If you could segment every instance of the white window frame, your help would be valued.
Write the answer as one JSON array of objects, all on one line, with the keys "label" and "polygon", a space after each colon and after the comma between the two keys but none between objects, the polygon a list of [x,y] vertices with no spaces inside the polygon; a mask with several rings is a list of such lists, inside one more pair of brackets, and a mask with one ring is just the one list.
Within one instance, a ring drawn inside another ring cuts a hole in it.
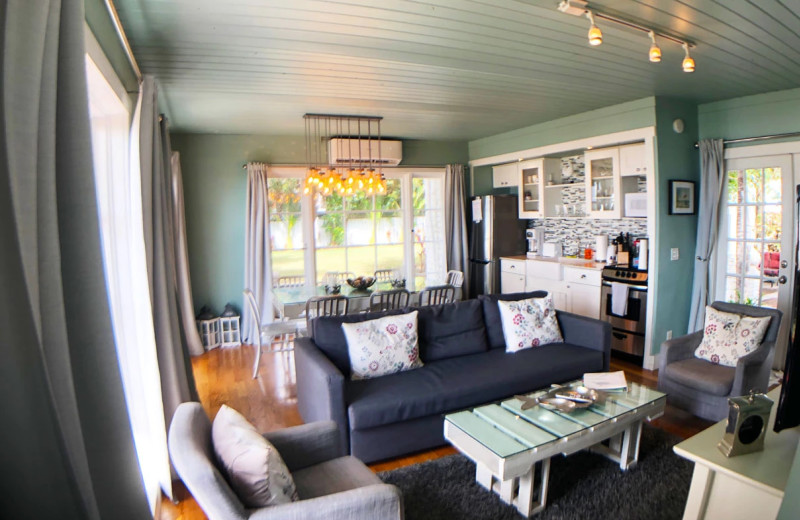
[{"label": "white window frame", "polygon": [[[444,183],[445,175],[445,168],[404,168],[384,168],[383,173],[387,179],[399,179],[401,183],[401,195],[404,232],[403,237],[403,255],[404,271],[403,276],[412,282],[415,278],[414,266],[413,215],[413,208],[410,203],[412,195],[412,178],[428,178],[441,179]],[[301,201],[304,253],[304,272],[307,286],[314,286],[316,282],[316,239],[314,226],[315,212],[312,195],[303,195]],[[268,178],[293,178],[304,179],[307,171],[306,167],[292,166],[271,166],[268,170]],[[445,207],[445,201],[441,200],[442,212]],[[272,281],[273,274],[271,271],[269,276]]]}]

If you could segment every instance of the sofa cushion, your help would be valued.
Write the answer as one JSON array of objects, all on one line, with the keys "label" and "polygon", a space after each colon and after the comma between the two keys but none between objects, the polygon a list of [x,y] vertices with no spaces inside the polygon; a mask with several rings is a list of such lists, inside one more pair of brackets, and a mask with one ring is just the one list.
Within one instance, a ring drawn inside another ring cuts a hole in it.
[{"label": "sofa cushion", "polygon": [[479,295],[478,300],[482,303],[485,326],[490,349],[504,349],[506,346],[500,315],[497,303],[498,300],[509,301],[513,301],[531,298],[540,298],[548,295],[547,291],[534,291],[530,292],[484,295]]},{"label": "sofa cushion", "polygon": [[501,350],[491,350],[483,353],[453,357],[428,363],[420,369],[374,379],[348,382],[346,388],[350,429],[364,429],[456,410],[496,400],[549,385],[579,378],[586,372],[602,371],[604,353],[570,344],[552,344],[511,354]]},{"label": "sofa cushion", "polygon": [[664,369],[665,376],[676,382],[704,393],[720,396],[726,396],[730,394],[735,374],[735,368],[716,364],[696,358],[690,358],[668,364]]},{"label": "sofa cushion", "polygon": [[309,332],[316,346],[326,355],[342,374],[349,376],[351,372],[347,342],[342,327],[342,323],[354,323],[378,318],[384,316],[400,314],[406,311],[398,310],[359,314],[350,314],[342,316],[328,316],[315,318],[311,320]]},{"label": "sofa cushion", "polygon": [[347,341],[353,380],[374,378],[421,367],[423,363],[419,358],[419,350],[417,326],[418,310],[405,314],[383,316],[379,318],[355,323],[343,323],[342,325]]},{"label": "sofa cushion", "polygon": [[563,339],[556,316],[556,312],[553,302],[552,297],[549,295],[543,298],[532,298],[516,301],[507,301],[499,300],[498,304],[506,343],[506,352],[512,352],[554,343],[562,343]]},{"label": "sofa cushion", "polygon": [[420,354],[424,362],[428,362],[458,356],[484,352],[488,350],[488,345],[481,301],[472,299],[454,303],[432,306],[419,307],[419,324]]}]

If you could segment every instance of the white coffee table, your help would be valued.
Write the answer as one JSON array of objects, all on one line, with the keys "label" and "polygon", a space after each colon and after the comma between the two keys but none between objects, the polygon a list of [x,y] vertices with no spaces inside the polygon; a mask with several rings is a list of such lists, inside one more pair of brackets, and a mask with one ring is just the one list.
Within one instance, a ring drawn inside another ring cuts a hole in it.
[{"label": "white coffee table", "polygon": [[[444,437],[458,450],[476,463],[476,481],[487,489],[495,492],[507,503],[513,505],[524,515],[528,517],[542,510],[546,505],[550,458],[556,454],[567,455],[588,448],[604,455],[619,463],[621,470],[627,470],[637,462],[642,423],[663,415],[666,399],[665,394],[635,383],[629,383],[627,392],[609,393],[604,403],[596,403],[587,408],[565,413],[549,410],[539,406],[526,410],[521,410],[522,402],[514,398],[446,415],[444,425]],[[546,393],[549,389],[525,395],[534,397]],[[577,386],[581,381],[575,381],[564,386]],[[609,439],[608,445],[600,443]]]}]

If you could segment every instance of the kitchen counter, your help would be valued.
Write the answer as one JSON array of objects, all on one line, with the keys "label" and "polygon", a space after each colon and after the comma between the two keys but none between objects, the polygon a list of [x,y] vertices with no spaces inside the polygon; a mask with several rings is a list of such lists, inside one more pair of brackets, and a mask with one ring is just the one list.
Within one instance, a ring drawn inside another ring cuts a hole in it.
[{"label": "kitchen counter", "polygon": [[537,256],[529,257],[525,255],[517,255],[513,256],[501,257],[506,259],[519,261],[524,260],[531,260],[544,262],[557,263],[569,266],[601,271],[606,265],[606,262],[596,262],[593,260],[586,260],[582,258],[552,257],[547,257]]}]

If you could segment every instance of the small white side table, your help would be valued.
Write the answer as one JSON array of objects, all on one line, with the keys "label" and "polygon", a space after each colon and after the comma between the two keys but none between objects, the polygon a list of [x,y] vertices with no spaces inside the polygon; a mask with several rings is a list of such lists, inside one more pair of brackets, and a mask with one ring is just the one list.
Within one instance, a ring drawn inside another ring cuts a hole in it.
[{"label": "small white side table", "polygon": [[776,409],[780,391],[780,386],[767,394],[775,403],[771,413],[763,451],[727,458],[716,446],[722,438],[727,420],[721,421],[700,433],[676,445],[673,449],[678,455],[694,462],[695,468],[684,514],[684,520],[750,518],[764,520],[776,518],[782,502],[787,481],[792,465],[800,436],[800,427],[784,430],[777,435],[773,430]]}]

